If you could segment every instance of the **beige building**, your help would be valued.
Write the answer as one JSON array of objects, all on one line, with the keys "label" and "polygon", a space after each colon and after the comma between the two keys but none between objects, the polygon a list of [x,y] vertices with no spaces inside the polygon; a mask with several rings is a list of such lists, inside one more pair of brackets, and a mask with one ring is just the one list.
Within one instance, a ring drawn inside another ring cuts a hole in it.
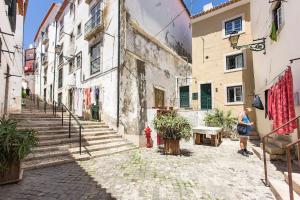
[{"label": "beige building", "polygon": [[[251,107],[254,89],[254,82],[252,58],[252,52],[249,50],[237,50],[232,48],[229,41],[229,37],[232,31],[237,31],[240,36],[239,44],[247,44],[252,42],[250,14],[250,0],[232,0],[215,7],[206,5],[204,11],[192,17],[192,24],[193,64],[192,69],[193,75],[192,94],[190,95],[193,109],[210,110],[215,108],[219,108],[223,110],[231,110],[236,115],[246,107]],[[255,121],[255,112],[251,111],[250,117]]]}]

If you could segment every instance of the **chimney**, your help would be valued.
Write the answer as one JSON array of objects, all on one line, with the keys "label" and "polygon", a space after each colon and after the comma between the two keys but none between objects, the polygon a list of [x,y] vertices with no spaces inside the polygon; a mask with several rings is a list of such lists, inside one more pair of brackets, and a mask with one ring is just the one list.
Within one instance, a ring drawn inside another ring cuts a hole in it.
[{"label": "chimney", "polygon": [[213,7],[213,6],[212,2],[209,3],[204,5],[203,8],[204,13],[205,12],[212,9]]}]

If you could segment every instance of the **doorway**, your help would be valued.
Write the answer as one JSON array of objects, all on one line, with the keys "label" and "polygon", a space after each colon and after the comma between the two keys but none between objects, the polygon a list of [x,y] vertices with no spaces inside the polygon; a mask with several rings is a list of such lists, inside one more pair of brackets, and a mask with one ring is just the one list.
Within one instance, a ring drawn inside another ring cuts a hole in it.
[{"label": "doorway", "polygon": [[70,89],[69,88],[68,95],[69,103],[68,101],[69,106],[69,110],[72,111],[74,110],[72,110],[73,108],[73,91],[74,90]]},{"label": "doorway", "polygon": [[190,107],[189,102],[189,86],[183,86],[179,88],[180,92],[180,108],[188,108]]},{"label": "doorway", "polygon": [[204,110],[211,110],[212,108],[212,95],[211,84],[209,83],[205,83],[207,84],[201,84],[200,87],[200,95],[201,95],[200,100],[201,102],[200,101],[201,109]]}]

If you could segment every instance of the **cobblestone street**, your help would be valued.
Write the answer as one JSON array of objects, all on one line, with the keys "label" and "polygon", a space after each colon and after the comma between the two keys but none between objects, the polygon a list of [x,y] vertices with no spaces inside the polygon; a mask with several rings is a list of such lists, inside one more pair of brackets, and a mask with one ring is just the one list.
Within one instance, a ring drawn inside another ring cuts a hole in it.
[{"label": "cobblestone street", "polygon": [[170,156],[162,155],[155,150],[141,149],[92,160],[25,172],[23,181],[18,184],[9,185],[0,187],[0,199],[6,200],[11,199],[105,199],[168,199],[172,200],[179,199],[225,199],[232,200],[251,199],[265,200],[274,198],[269,188],[265,187],[260,179],[263,177],[263,166],[261,161],[254,155],[248,158],[244,157],[237,153],[238,143],[230,140],[225,140],[220,147],[196,146],[187,143],[180,146],[185,154],[181,156]]}]

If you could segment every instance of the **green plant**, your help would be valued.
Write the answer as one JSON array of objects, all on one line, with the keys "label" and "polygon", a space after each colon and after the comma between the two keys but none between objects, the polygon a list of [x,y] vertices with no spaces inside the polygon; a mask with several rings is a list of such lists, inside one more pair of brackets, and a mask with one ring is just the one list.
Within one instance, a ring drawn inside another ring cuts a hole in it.
[{"label": "green plant", "polygon": [[182,139],[189,140],[192,135],[191,132],[191,126],[189,122],[184,118],[180,116],[179,117],[175,111],[169,113],[158,115],[160,116],[156,116],[153,122],[155,128],[158,132],[159,135],[164,138],[170,139],[174,139],[178,140]]},{"label": "green plant", "polygon": [[26,92],[24,91],[22,91],[22,98],[26,98],[27,96]]},{"label": "green plant", "polygon": [[0,171],[2,172],[6,170],[11,164],[24,158],[31,152],[32,147],[36,146],[38,142],[38,139],[34,130],[27,129],[19,130],[17,128],[17,122],[13,120],[9,119],[2,118],[1,120],[0,118]]},{"label": "green plant", "polygon": [[212,112],[207,112],[204,118],[205,123],[207,126],[216,127],[221,127],[223,128],[225,133],[227,132],[229,135],[230,136],[234,134],[235,133],[235,129],[237,122],[237,118],[232,116],[232,112],[231,111],[223,112],[225,111],[218,109],[216,109]]}]

